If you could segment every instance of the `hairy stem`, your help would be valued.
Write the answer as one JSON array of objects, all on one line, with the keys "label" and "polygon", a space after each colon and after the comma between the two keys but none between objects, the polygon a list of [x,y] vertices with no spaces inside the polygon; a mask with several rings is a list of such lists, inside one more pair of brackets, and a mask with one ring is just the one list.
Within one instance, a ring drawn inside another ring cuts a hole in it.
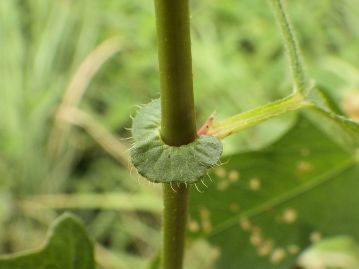
[{"label": "hairy stem", "polygon": [[286,47],[289,58],[292,76],[293,82],[293,88],[294,92],[304,93],[304,76],[303,67],[300,58],[299,48],[295,38],[289,18],[286,13],[285,9],[283,5],[282,0],[271,0],[273,8],[275,12],[276,18],[280,25],[281,31],[283,35],[284,39],[285,47]]},{"label": "hairy stem", "polygon": [[258,124],[278,116],[303,107],[304,106],[309,105],[309,102],[305,101],[300,94],[294,94],[285,98],[275,101],[263,106],[259,107],[253,109],[236,115],[214,124],[208,129],[208,134],[222,139],[230,135]]},{"label": "hairy stem", "polygon": [[[159,52],[159,60],[161,91],[161,136],[164,142],[172,146],[178,146],[190,143],[196,139],[195,111],[194,104],[192,74],[192,66],[190,40],[189,5],[188,0],[155,0],[156,17]],[[174,184],[174,188],[168,184],[163,185],[164,200],[163,223],[163,236],[161,262],[162,269],[181,269],[183,264],[187,215],[188,193],[187,185],[181,184]]]}]

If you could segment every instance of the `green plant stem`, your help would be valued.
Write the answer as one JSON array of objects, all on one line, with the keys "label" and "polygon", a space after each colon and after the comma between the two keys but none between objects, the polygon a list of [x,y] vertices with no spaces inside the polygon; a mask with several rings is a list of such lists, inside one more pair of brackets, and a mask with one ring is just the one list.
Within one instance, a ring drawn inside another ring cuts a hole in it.
[{"label": "green plant stem", "polygon": [[311,103],[307,101],[298,93],[270,103],[266,105],[259,107],[253,109],[236,115],[216,123],[212,125],[208,131],[208,135],[215,136],[222,139],[230,135],[238,132],[242,130],[256,125],[270,119],[286,113],[290,111],[296,110],[310,104]]},{"label": "green plant stem", "polygon": [[163,218],[163,231],[162,252],[161,259],[162,269],[182,269],[185,244],[185,239],[187,216],[188,192],[187,187],[183,184],[174,187],[175,192],[169,184],[163,184],[164,205]]},{"label": "green plant stem", "polygon": [[161,108],[162,112],[161,127],[161,136],[165,143],[175,146],[191,143],[196,137],[196,132],[194,102],[193,91],[191,53],[190,40],[189,15],[188,0],[155,0],[159,54],[160,79],[161,85]]},{"label": "green plant stem", "polygon": [[304,75],[302,63],[301,63],[299,50],[289,18],[286,13],[285,9],[281,0],[271,0],[272,4],[276,17],[277,21],[278,21],[284,38],[284,42],[288,53],[291,70],[293,82],[293,88],[294,92],[304,93]]},{"label": "green plant stem", "polygon": [[[155,0],[156,17],[159,52],[159,62],[161,89],[161,136],[164,142],[172,146],[178,146],[190,143],[196,139],[195,111],[194,106],[190,33],[189,12],[189,5],[188,0]],[[163,223],[163,236],[161,260],[162,269],[181,269],[183,264],[187,215],[188,191],[186,184],[174,184],[174,187],[164,183],[163,188],[164,200]]]}]

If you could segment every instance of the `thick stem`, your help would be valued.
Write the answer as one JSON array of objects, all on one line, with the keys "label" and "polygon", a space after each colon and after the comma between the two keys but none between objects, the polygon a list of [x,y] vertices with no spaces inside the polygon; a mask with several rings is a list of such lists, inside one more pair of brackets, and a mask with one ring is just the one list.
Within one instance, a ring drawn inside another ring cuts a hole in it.
[{"label": "thick stem", "polygon": [[161,259],[162,269],[182,269],[185,244],[185,239],[187,215],[188,191],[187,187],[183,184],[173,186],[173,190],[169,184],[163,184],[164,205],[163,218],[163,228],[162,255]]},{"label": "thick stem", "polygon": [[161,107],[162,111],[161,128],[161,135],[164,142],[170,145],[178,146],[192,142],[196,137],[195,115],[193,91],[192,74],[191,47],[189,21],[189,11],[188,0],[155,0],[159,53],[160,80],[161,84]]},{"label": "thick stem", "polygon": [[[158,50],[160,70],[161,94],[161,108],[162,112],[161,125],[161,136],[164,142],[172,146],[178,146],[190,143],[196,139],[196,129],[193,90],[192,73],[191,44],[189,20],[189,5],[188,0],[155,0],[158,43],[159,50]],[[186,185],[182,184],[174,184],[173,187],[168,184],[163,185],[164,204],[163,219],[162,252],[161,259],[162,269],[182,269],[184,252],[187,216],[188,190]]]},{"label": "thick stem", "polygon": [[[161,81],[161,108],[162,112],[161,125],[161,136],[164,142],[172,146],[178,146],[190,143],[195,140],[196,136],[195,113],[194,104],[192,74],[191,47],[190,37],[189,8],[188,0],[155,0],[159,53],[160,83]],[[168,184],[163,184],[164,199],[162,256],[161,257],[162,269],[182,269],[185,243],[185,236],[187,216],[188,190],[185,184],[174,184],[173,187]]]}]

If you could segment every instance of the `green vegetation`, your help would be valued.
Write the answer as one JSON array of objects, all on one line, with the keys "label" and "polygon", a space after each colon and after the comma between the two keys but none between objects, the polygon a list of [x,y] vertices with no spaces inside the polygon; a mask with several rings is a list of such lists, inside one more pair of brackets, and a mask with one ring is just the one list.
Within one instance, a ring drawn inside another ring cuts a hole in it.
[{"label": "green vegetation", "polygon": [[38,269],[57,268],[82,269],[91,269],[95,268],[95,265],[93,252],[94,252],[92,243],[82,225],[76,217],[64,213],[52,226],[50,230],[46,244],[41,249],[16,255],[10,256],[2,260],[0,264],[0,268],[5,269],[38,268]]},{"label": "green vegetation", "polygon": [[[191,2],[191,24],[194,96],[198,127],[202,125],[213,111],[218,111],[208,133],[221,138],[237,133],[223,140],[224,148],[223,163],[195,186],[191,186],[186,254],[184,265],[185,269],[228,268],[293,268],[298,258],[302,266],[308,266],[305,256],[321,248],[315,244],[322,239],[345,236],[352,246],[359,241],[357,208],[359,129],[358,125],[359,63],[359,5],[356,0],[326,1],[287,1],[287,16],[278,1],[272,1],[276,12],[272,13],[270,1],[253,0],[216,2],[199,0]],[[159,268],[161,202],[161,190],[157,184],[149,184],[136,173],[129,160],[131,116],[136,113],[136,105],[146,103],[159,95],[160,84],[157,50],[155,7],[153,1],[74,1],[2,0],[0,6],[0,252],[4,255],[38,247],[43,243],[48,226],[64,211],[70,210],[83,220],[94,242],[96,266],[103,269],[122,268]],[[81,254],[91,263],[91,247],[86,240],[79,240]],[[64,219],[80,238],[84,232],[78,222],[69,217]],[[166,125],[171,126],[177,108],[168,105]],[[17,268],[8,263],[18,263],[0,257],[0,268]],[[351,247],[347,254],[357,263],[356,247]],[[280,29],[284,30],[284,38],[291,65],[285,55]],[[48,245],[34,255],[42,255],[52,246]],[[290,32],[285,30],[294,28],[298,45]],[[172,125],[165,137],[173,137]],[[283,19],[276,25],[273,14]],[[292,28],[285,19],[291,17]],[[173,190],[166,188],[167,198]],[[302,56],[295,50],[301,46]],[[170,88],[179,83],[175,79]],[[340,248],[341,253],[349,248]]]}]

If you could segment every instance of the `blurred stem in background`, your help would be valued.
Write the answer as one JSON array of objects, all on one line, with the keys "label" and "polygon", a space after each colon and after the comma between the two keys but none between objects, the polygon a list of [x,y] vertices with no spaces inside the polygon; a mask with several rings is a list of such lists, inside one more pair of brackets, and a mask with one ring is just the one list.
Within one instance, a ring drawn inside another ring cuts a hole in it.
[{"label": "blurred stem in background", "polygon": [[[159,59],[161,90],[161,107],[162,111],[161,128],[161,137],[168,145],[177,146],[190,143],[196,139],[196,132],[192,72],[191,48],[190,35],[189,12],[189,5],[188,0],[156,0],[155,5],[157,24],[157,30],[159,50]],[[187,214],[188,194],[187,186],[183,184],[178,184],[173,187],[168,184],[163,184],[163,191],[164,199],[162,257],[161,257],[162,269],[181,269],[183,262]]]},{"label": "blurred stem in background", "polygon": [[284,44],[287,50],[292,76],[293,84],[293,89],[294,93],[304,94],[305,87],[304,78],[304,73],[302,63],[300,57],[300,51],[293,30],[289,17],[286,13],[286,11],[281,0],[271,0],[275,15],[278,22],[280,26],[283,37]]}]

